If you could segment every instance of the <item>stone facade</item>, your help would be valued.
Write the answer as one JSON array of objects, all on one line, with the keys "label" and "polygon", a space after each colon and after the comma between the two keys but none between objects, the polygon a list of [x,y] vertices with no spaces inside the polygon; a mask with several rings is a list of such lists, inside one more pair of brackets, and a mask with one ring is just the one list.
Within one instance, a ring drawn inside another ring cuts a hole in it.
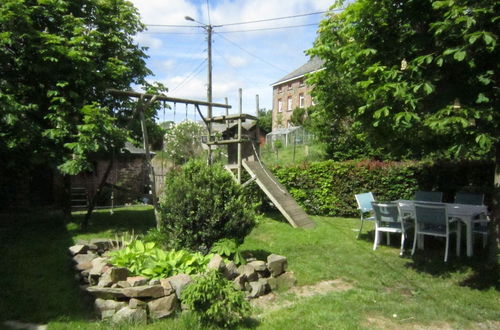
[{"label": "stone facade", "polygon": [[291,126],[291,117],[294,109],[299,108],[307,108],[314,104],[311,95],[312,86],[306,85],[306,74],[321,70],[324,62],[317,58],[313,58],[302,66],[282,78],[276,82],[272,84],[273,90],[273,102],[272,125],[272,130],[274,131],[281,128],[287,128]]}]

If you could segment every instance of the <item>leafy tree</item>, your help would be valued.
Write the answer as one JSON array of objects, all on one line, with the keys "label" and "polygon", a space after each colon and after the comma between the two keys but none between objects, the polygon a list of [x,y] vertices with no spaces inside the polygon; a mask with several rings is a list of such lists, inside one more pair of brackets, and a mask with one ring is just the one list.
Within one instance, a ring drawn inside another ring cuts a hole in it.
[{"label": "leafy tree", "polygon": [[260,127],[268,132],[272,132],[272,109],[268,110],[264,108],[263,109],[259,109],[258,114],[258,124]]},{"label": "leafy tree", "polygon": [[[436,157],[459,158],[476,158],[496,156],[496,183],[500,185],[500,122],[498,76],[499,69],[498,30],[500,2],[488,0],[415,0],[403,1],[381,0],[358,0],[351,4],[339,15],[332,13],[320,24],[318,36],[309,54],[325,59],[325,70],[315,73],[309,82],[315,85],[313,93],[321,109],[317,116],[324,121],[322,137],[332,142],[332,150],[337,138],[336,129],[349,121],[356,135],[376,147],[383,149],[383,153],[400,158]],[[342,5],[343,1],[337,1],[334,6]],[[496,207],[496,219],[500,216]]]},{"label": "leafy tree", "polygon": [[200,158],[203,154],[201,139],[201,136],[206,133],[204,126],[192,121],[184,121],[169,129],[166,133],[164,139],[164,148],[166,156],[177,164],[183,164],[189,160],[195,158]]},{"label": "leafy tree", "polygon": [[500,115],[498,111],[498,50],[496,33],[498,22],[499,2],[483,0],[435,1],[430,0],[396,1],[383,0],[377,1],[359,0],[349,5],[341,14],[330,14],[320,25],[318,38],[308,53],[325,59],[325,69],[314,74],[310,82],[316,86],[313,92],[320,108],[316,115],[324,124],[320,130],[325,140],[331,140],[332,151],[341,134],[348,132],[354,137],[377,148],[383,148],[383,153],[399,158],[416,158],[428,156],[453,158],[466,157],[471,158],[489,156],[500,141]]},{"label": "leafy tree", "polygon": [[[98,152],[109,152],[122,146],[128,134],[128,123],[131,116],[131,103],[126,100],[117,100],[106,92],[107,88],[126,89],[132,84],[145,85],[144,77],[150,73],[145,64],[146,53],[132,39],[133,35],[144,29],[139,20],[139,14],[130,2],[123,0],[3,0],[0,5],[0,105],[2,112],[0,119],[0,157],[9,160],[3,164],[4,170],[13,169],[20,171],[45,163],[57,165],[63,173],[75,174],[89,167],[88,156]],[[150,109],[149,118],[155,112]]]}]

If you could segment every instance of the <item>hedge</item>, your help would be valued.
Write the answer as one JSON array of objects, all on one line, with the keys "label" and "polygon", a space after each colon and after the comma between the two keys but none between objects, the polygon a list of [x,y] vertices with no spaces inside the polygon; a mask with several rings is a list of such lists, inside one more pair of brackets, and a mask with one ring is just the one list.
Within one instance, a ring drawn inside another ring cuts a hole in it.
[{"label": "hedge", "polygon": [[354,195],[363,192],[372,191],[378,201],[389,201],[399,199],[411,199],[417,190],[431,190],[442,191],[444,201],[452,202],[456,191],[485,192],[487,203],[493,188],[494,168],[494,163],[489,161],[462,161],[458,162],[448,161],[422,162],[424,161],[404,162],[354,161],[340,162],[326,161],[320,162],[286,166],[276,166],[271,169],[280,182],[285,185],[291,194],[308,214],[334,216],[358,216]]}]

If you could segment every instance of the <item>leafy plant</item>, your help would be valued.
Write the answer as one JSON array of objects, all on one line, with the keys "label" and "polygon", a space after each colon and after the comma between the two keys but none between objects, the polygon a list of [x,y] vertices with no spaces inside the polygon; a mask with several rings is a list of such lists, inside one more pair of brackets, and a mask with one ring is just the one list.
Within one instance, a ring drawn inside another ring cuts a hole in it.
[{"label": "leafy plant", "polygon": [[130,245],[136,240],[137,240],[137,235],[134,234],[134,230],[132,229],[131,233],[126,232],[120,235],[116,234],[115,235],[115,239],[113,240],[110,239],[109,241],[111,248],[111,250],[117,250],[121,248],[124,248]]},{"label": "leafy plant", "polygon": [[244,192],[243,188],[234,181],[230,174],[217,164],[210,166],[199,160],[189,161],[185,166],[175,171],[170,172],[165,182],[165,189],[160,201],[160,208],[162,221],[161,230],[169,235],[169,240],[176,249],[198,250],[206,253],[215,242],[223,238],[230,238],[242,241],[246,235],[250,233],[255,224],[254,217],[254,208],[249,196]]},{"label": "leafy plant", "polygon": [[222,277],[220,273],[212,270],[195,278],[193,283],[186,287],[182,294],[182,301],[193,311],[200,321],[205,324],[210,323],[218,326],[227,327],[231,327],[239,323],[245,318],[250,316],[251,310],[250,304],[245,298],[243,293],[234,289],[233,284],[229,281]]},{"label": "leafy plant", "polygon": [[193,253],[183,250],[174,250],[166,251],[156,247],[154,242],[149,242],[145,243],[140,240],[135,240],[133,243],[120,250],[115,251],[111,253],[111,263],[117,266],[128,268],[132,274],[155,279],[164,278],[181,273],[188,274],[194,274],[203,271],[208,263],[212,255],[203,255],[199,253]]},{"label": "leafy plant", "polygon": [[236,240],[224,238],[216,242],[212,247],[211,252],[215,254],[219,254],[221,256],[231,260],[238,265],[246,264],[246,261],[242,254],[242,252],[240,251],[238,242]]}]

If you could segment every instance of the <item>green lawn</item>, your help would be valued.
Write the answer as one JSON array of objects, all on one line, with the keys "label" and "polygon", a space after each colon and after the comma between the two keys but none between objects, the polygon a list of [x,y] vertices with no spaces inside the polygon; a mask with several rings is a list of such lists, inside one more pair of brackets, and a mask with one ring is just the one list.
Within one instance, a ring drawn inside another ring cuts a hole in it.
[{"label": "green lawn", "polygon": [[[313,286],[322,281],[338,279],[344,290],[316,293],[306,297],[290,292],[279,292],[273,304],[255,311],[255,318],[247,323],[244,327],[270,329],[337,328],[341,329],[370,328],[450,327],[459,328],[500,328],[500,301],[498,264],[490,265],[484,251],[476,250],[477,256],[472,259],[452,257],[448,265],[442,262],[444,242],[434,241],[426,242],[426,249],[414,258],[409,256],[399,257],[396,237],[393,246],[382,245],[377,251],[372,251],[373,232],[369,231],[358,240],[355,239],[359,220],[353,219],[314,217],[318,227],[312,230],[293,229],[286,223],[278,221],[279,215],[271,215],[264,219],[245,241],[243,248],[260,257],[273,253],[288,256],[289,269],[295,273],[299,286]],[[134,229],[135,233],[142,233],[154,226],[153,213],[149,207],[133,207],[116,210],[112,216],[107,210],[98,211],[88,231],[80,232],[75,224],[65,224],[55,215],[49,217],[41,215],[16,216],[15,220],[0,219],[0,245],[2,253],[0,272],[0,322],[7,320],[48,323],[50,329],[106,329],[110,325],[88,320],[93,315],[86,300],[80,297],[66,250],[76,239],[94,237],[113,237],[115,233]],[[191,317],[184,315],[175,319],[158,322],[143,328],[148,329],[190,329],[198,327]]]}]

